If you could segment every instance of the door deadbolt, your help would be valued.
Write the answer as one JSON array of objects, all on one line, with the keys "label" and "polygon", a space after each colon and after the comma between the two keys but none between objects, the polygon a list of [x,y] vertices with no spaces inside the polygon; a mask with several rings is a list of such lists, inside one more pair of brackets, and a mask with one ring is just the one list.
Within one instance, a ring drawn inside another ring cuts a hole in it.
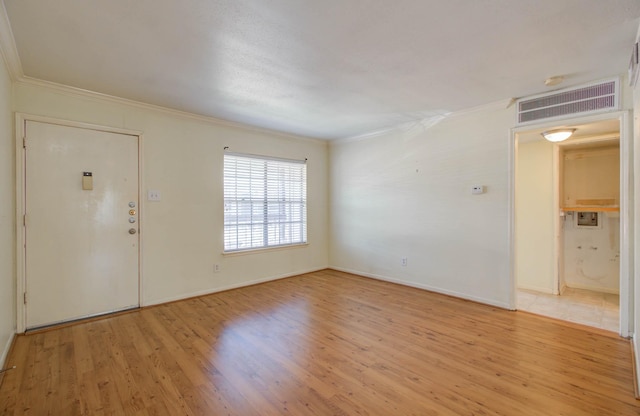
[{"label": "door deadbolt", "polygon": [[136,229],[134,228],[130,228],[129,230],[129,234],[136,234]]},{"label": "door deadbolt", "polygon": [[130,210],[129,211],[129,215],[134,215],[136,214],[136,210],[132,209]]}]

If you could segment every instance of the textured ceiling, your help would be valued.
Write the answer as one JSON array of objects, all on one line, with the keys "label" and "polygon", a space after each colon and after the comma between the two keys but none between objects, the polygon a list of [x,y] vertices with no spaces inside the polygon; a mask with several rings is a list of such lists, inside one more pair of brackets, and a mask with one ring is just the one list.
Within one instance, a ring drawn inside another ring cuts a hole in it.
[{"label": "textured ceiling", "polygon": [[402,124],[505,99],[544,92],[543,79],[555,75],[565,75],[563,87],[625,73],[640,20],[640,0],[396,0],[322,0],[119,0],[97,1],[75,0],[4,0],[23,70],[26,76],[170,108],[316,138],[332,139],[356,136]]}]

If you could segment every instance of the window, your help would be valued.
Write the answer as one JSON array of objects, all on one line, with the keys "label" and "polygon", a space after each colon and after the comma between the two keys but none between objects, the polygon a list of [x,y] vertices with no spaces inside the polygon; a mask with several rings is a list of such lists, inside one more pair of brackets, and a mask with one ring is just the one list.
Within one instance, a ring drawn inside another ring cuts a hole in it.
[{"label": "window", "polygon": [[225,153],[224,158],[224,251],[229,252],[306,243],[307,239],[306,214],[306,162],[230,153]]}]

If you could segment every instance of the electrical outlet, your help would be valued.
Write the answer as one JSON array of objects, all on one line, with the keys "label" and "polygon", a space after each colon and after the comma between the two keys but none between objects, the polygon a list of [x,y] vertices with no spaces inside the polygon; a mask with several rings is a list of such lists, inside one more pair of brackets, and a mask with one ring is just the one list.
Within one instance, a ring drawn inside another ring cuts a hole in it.
[{"label": "electrical outlet", "polygon": [[160,201],[161,199],[161,195],[159,190],[148,190],[148,194],[147,196],[148,201]]},{"label": "electrical outlet", "polygon": [[402,267],[406,267],[408,262],[408,258],[406,257],[404,257],[401,259],[401,263]]},{"label": "electrical outlet", "polygon": [[214,264],[214,273],[216,273],[220,272],[220,265],[218,264]]},{"label": "electrical outlet", "polygon": [[477,185],[472,187],[472,194],[476,195],[485,193],[486,188],[482,185]]}]

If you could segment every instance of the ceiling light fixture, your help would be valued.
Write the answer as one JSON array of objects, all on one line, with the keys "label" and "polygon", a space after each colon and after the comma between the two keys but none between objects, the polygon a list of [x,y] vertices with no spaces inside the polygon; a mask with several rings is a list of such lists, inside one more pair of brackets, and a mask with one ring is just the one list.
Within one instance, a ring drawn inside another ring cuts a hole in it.
[{"label": "ceiling light fixture", "polygon": [[564,128],[560,129],[549,130],[541,133],[543,137],[547,140],[551,142],[560,142],[565,140],[569,138],[577,129]]}]

